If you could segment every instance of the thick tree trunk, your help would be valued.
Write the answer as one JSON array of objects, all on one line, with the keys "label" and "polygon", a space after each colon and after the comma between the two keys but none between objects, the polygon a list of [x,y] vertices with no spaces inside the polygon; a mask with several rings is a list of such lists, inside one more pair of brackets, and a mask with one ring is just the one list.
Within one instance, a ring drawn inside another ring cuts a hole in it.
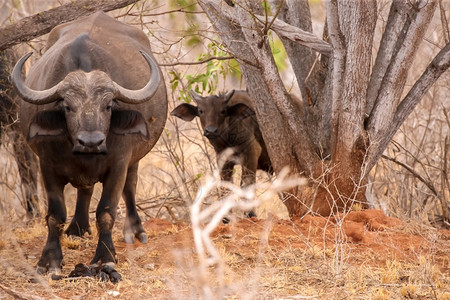
[{"label": "thick tree trunk", "polygon": [[342,209],[350,207],[355,200],[365,203],[362,181],[365,175],[363,168],[368,142],[364,126],[364,116],[366,100],[366,93],[368,86],[372,44],[377,15],[376,2],[368,0],[339,2],[333,0],[328,3],[327,11],[328,29],[331,44],[335,48],[331,61],[332,72],[329,79],[329,88],[332,104],[331,125],[331,169],[328,176],[332,185],[327,187],[331,197],[335,200],[335,207]]}]

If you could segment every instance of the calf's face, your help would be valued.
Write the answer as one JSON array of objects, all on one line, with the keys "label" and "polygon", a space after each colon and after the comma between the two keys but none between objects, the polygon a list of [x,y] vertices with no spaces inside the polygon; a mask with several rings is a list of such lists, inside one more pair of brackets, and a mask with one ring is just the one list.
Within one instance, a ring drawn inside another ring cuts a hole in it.
[{"label": "calf's face", "polygon": [[203,97],[190,90],[190,94],[197,106],[185,103],[181,104],[172,111],[170,114],[186,121],[191,121],[196,117],[200,118],[201,125],[204,131],[204,136],[211,140],[219,137],[231,124],[231,123],[248,117],[255,113],[246,105],[242,103],[238,103],[233,105],[228,105],[235,91],[233,90],[225,94],[214,95]]}]

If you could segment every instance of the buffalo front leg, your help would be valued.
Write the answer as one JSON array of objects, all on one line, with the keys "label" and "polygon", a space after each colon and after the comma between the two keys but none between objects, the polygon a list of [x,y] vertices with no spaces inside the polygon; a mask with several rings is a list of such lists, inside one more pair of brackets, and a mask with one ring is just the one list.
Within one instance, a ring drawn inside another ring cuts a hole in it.
[{"label": "buffalo front leg", "polygon": [[130,244],[134,243],[134,237],[138,238],[141,243],[147,243],[148,239],[140,218],[137,211],[135,199],[136,192],[137,180],[138,163],[128,168],[127,176],[123,192],[123,197],[125,201],[126,205],[126,218],[123,231],[125,242]]},{"label": "buffalo front leg", "polygon": [[[244,151],[244,155],[242,161],[242,172],[241,187],[245,187],[256,183],[256,174],[258,163],[258,159],[261,153],[261,147],[257,144],[253,143],[251,147],[250,147]],[[253,210],[245,212],[247,217],[251,218],[252,217],[256,217],[255,213]]]},{"label": "buffalo front leg", "polygon": [[223,166],[221,170],[221,178],[222,180],[232,182],[232,178],[235,164],[235,162],[231,161],[226,161]]},{"label": "buffalo front leg", "polygon": [[[233,161],[226,161],[222,167],[221,172],[221,179],[225,181],[232,182],[232,178],[235,164]],[[226,216],[225,216],[222,221],[225,224],[229,223],[231,221],[230,217]],[[225,190],[221,188],[220,193],[220,198],[224,197],[226,194]],[[220,165],[219,161],[218,160],[218,165]]]},{"label": "buffalo front leg", "polygon": [[86,232],[90,234],[92,233],[89,222],[89,207],[94,188],[95,187],[84,189],[79,188],[77,191],[77,197],[75,213],[73,218],[71,222],[65,232],[68,235],[73,235],[82,237]]},{"label": "buffalo front leg", "polygon": [[50,172],[46,172],[42,167],[44,176],[43,175],[44,185],[47,193],[48,201],[48,210],[46,218],[46,221],[48,229],[48,237],[40,259],[38,262],[37,269],[38,273],[43,274],[49,271],[58,273],[62,267],[63,263],[63,258],[60,240],[63,230],[64,224],[66,220],[66,209],[64,201],[63,190],[65,184],[56,180],[56,176],[49,176]]},{"label": "buffalo front leg", "polygon": [[97,207],[96,216],[98,235],[98,242],[94,257],[91,262],[91,265],[97,266],[102,265],[106,265],[113,268],[116,261],[116,254],[112,238],[112,230],[115,222],[117,211],[117,206],[124,187],[126,175],[126,167],[122,167],[117,165],[108,175],[103,184],[103,190],[102,195]]},{"label": "buffalo front leg", "polygon": [[262,148],[257,142],[253,142],[248,148],[242,151],[242,172],[241,187],[245,187],[256,183],[256,173],[258,165],[258,160],[261,154]]}]

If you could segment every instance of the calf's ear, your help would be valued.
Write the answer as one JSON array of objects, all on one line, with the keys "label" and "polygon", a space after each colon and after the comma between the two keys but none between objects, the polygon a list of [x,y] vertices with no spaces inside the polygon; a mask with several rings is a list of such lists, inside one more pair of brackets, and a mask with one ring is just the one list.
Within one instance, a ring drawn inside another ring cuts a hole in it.
[{"label": "calf's ear", "polygon": [[139,134],[143,136],[149,140],[150,136],[148,129],[147,124],[142,114],[136,111],[128,110],[123,110],[121,111],[113,111],[111,118],[111,131],[115,134],[125,135],[126,134]]},{"label": "calf's ear", "polygon": [[198,117],[198,108],[195,106],[190,104],[184,103],[175,108],[171,113],[172,116],[175,116],[185,121],[192,121],[197,115]]},{"label": "calf's ear", "polygon": [[246,105],[241,103],[239,103],[229,107],[227,112],[230,117],[236,118],[239,120],[241,120],[253,115],[255,115],[255,112],[250,108]]},{"label": "calf's ear", "polygon": [[66,130],[66,121],[64,113],[59,110],[57,111],[42,111],[37,113],[33,118],[30,124],[27,138],[28,142],[40,137],[52,136],[56,136],[63,135]]}]

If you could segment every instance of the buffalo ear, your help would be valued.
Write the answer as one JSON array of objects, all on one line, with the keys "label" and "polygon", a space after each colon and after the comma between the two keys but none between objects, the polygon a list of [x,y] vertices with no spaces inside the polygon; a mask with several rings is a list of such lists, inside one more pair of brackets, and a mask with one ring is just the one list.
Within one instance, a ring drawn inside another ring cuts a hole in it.
[{"label": "buffalo ear", "polygon": [[184,103],[175,108],[171,113],[172,116],[175,116],[185,121],[192,121],[197,115],[198,117],[198,108],[195,106],[190,104]]},{"label": "buffalo ear", "polygon": [[148,130],[147,124],[142,114],[136,111],[128,110],[119,110],[117,111],[113,110],[111,118],[111,131],[115,134],[123,135],[128,134],[140,134],[148,139],[151,137]]},{"label": "buffalo ear", "polygon": [[30,141],[34,139],[39,137],[52,136],[56,136],[63,135],[66,130],[66,121],[64,113],[59,110],[57,111],[42,111],[37,113],[33,118],[30,124],[28,132],[27,140]]},{"label": "buffalo ear", "polygon": [[250,108],[246,105],[241,103],[239,103],[229,107],[227,112],[230,117],[237,118],[237,120],[241,120],[253,115],[255,115],[255,112]]}]

